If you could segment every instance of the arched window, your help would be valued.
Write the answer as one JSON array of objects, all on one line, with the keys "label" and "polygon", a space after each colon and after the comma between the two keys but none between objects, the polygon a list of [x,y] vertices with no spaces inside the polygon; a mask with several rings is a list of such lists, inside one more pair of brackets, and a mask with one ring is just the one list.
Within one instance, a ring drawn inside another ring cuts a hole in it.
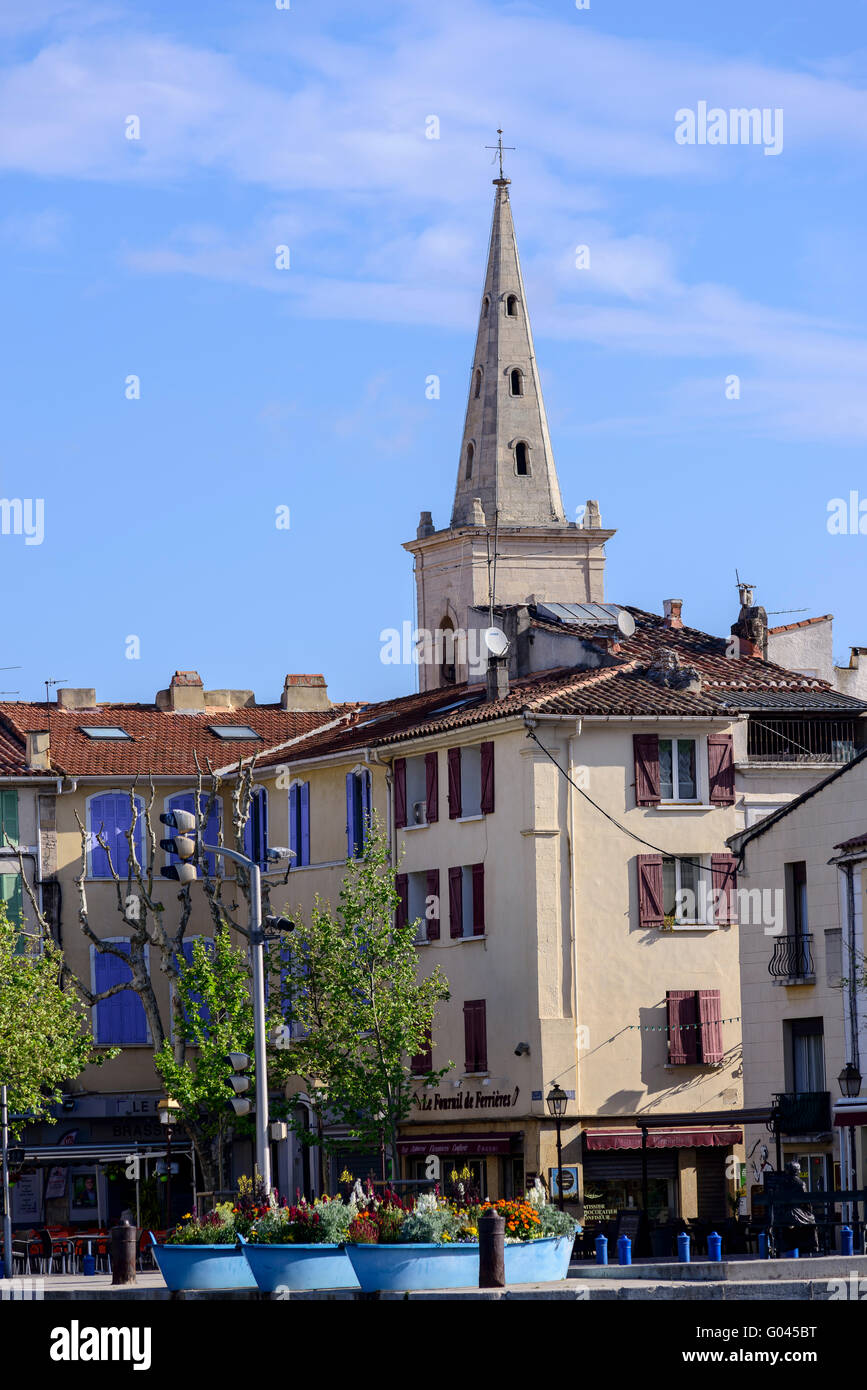
[{"label": "arched window", "polygon": [[518,313],[518,301],[516,296],[512,294],[507,296],[506,303],[506,315],[512,317],[517,317]]},{"label": "arched window", "polygon": [[483,317],[486,318],[488,317],[489,308],[490,304],[490,300],[488,296],[485,296],[483,302]]},{"label": "arched window", "polygon": [[472,475],[474,452],[474,447],[472,443],[468,443],[466,453],[465,480],[471,479]]},{"label": "arched window", "polygon": [[511,370],[510,375],[510,391],[513,396],[523,396],[523,374],[520,369],[516,368]]},{"label": "arched window", "polygon": [[475,373],[474,382],[474,398],[477,399],[480,397],[481,393],[483,373],[481,368],[478,368]]},{"label": "arched window", "polygon": [[529,474],[529,452],[527,444],[523,441],[519,441],[516,445],[515,449],[516,465],[516,473],[521,476],[525,476]]},{"label": "arched window", "polygon": [[438,626],[442,644],[442,659],[440,667],[441,684],[454,684],[456,679],[454,625],[450,617],[444,617]]}]

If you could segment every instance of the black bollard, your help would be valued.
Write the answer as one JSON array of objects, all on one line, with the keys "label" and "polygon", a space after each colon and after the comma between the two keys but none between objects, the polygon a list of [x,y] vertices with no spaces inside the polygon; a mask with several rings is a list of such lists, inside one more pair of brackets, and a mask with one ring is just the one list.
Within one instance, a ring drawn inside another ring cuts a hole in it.
[{"label": "black bollard", "polygon": [[111,1251],[112,1285],[123,1285],[136,1283],[137,1228],[129,1224],[129,1220],[124,1220],[121,1224],[111,1229]]},{"label": "black bollard", "polygon": [[505,1220],[495,1210],[490,1209],[481,1216],[478,1223],[479,1239],[479,1288],[501,1288],[505,1286],[504,1244]]}]

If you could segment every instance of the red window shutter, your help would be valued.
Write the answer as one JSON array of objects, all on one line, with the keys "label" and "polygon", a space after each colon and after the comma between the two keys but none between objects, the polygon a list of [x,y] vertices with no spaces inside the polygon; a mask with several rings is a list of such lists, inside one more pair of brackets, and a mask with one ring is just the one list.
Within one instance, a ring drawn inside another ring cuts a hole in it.
[{"label": "red window shutter", "polygon": [[427,870],[427,881],[426,885],[427,897],[435,899],[434,915],[426,918],[426,934],[428,940],[438,940],[440,936],[440,874],[438,869]]},{"label": "red window shutter", "polygon": [[638,806],[658,806],[660,799],[659,747],[657,734],[635,734],[633,738],[635,783],[636,802]]},{"label": "red window shutter", "polygon": [[406,771],[406,758],[399,758],[394,760],[394,803],[395,827],[399,829],[407,826]]},{"label": "red window shutter", "polygon": [[699,1028],[698,1033],[699,1053],[698,1060],[708,1065],[716,1065],[722,1063],[724,1058],[721,1015],[721,998],[719,990],[700,990],[696,992]]},{"label": "red window shutter", "polygon": [[667,1011],[669,1034],[669,1063],[676,1065],[694,1064],[697,1058],[696,1005],[695,991],[669,990],[666,994]]},{"label": "red window shutter", "polygon": [[461,783],[461,748],[450,748],[448,752],[448,789],[449,815],[450,819],[460,818],[462,814]]},{"label": "red window shutter", "polygon": [[426,819],[429,824],[438,821],[438,753],[434,751],[425,754],[426,790]]},{"label": "red window shutter", "polygon": [[472,865],[473,935],[483,935],[486,929],[485,924],[485,895],[484,888],[485,882],[484,863]]},{"label": "red window shutter", "polygon": [[639,922],[642,927],[660,927],[664,921],[663,900],[663,881],[662,858],[660,854],[637,855],[638,869],[639,903]]},{"label": "red window shutter", "polygon": [[721,735],[711,734],[708,739],[709,800],[711,804],[717,806],[732,805],[735,801],[735,789],[733,739],[731,735],[725,734]]},{"label": "red window shutter", "polygon": [[486,1002],[482,1000],[471,1000],[464,1003],[465,1049],[465,1071],[470,1072],[487,1071],[486,1010]]},{"label": "red window shutter", "polygon": [[395,924],[398,929],[406,928],[409,920],[409,893],[408,874],[400,873],[395,876],[395,888],[399,898],[399,902],[396,911]]},{"label": "red window shutter", "polygon": [[432,1070],[432,1039],[431,1030],[427,1029],[425,1035],[425,1044],[421,1051],[411,1059],[411,1070],[414,1075],[427,1074]]},{"label": "red window shutter", "polygon": [[493,813],[495,808],[494,795],[494,741],[481,743],[481,813],[486,814]]},{"label": "red window shutter", "polygon": [[728,854],[713,854],[711,860],[712,891],[721,892],[725,895],[718,900],[715,916],[716,923],[731,923],[737,920],[735,892],[737,888],[737,858]]},{"label": "red window shutter", "polygon": [[462,870],[461,866],[449,867],[449,902],[450,936],[455,939],[463,936]]}]

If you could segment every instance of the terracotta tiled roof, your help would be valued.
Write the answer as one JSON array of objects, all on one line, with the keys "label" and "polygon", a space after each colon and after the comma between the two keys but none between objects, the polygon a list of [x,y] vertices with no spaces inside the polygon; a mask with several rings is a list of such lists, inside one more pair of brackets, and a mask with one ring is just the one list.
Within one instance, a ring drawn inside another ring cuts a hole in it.
[{"label": "terracotta tiled roof", "polygon": [[835,849],[844,851],[845,852],[867,846],[867,832],[850,838],[843,842],[835,846]]},{"label": "terracotta tiled roof", "polygon": [[776,634],[807,627],[817,623],[829,622],[833,620],[833,614],[827,614],[783,625],[776,626],[768,629],[769,634]]}]

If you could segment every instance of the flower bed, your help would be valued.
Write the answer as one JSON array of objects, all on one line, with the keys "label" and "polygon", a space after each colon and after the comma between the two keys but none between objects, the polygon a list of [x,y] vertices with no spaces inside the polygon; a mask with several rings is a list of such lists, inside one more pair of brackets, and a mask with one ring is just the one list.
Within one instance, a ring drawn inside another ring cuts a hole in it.
[{"label": "flower bed", "polygon": [[232,1244],[178,1243],[159,1245],[150,1232],[153,1256],[168,1289],[172,1291],[253,1289],[258,1286],[244,1255]]}]

